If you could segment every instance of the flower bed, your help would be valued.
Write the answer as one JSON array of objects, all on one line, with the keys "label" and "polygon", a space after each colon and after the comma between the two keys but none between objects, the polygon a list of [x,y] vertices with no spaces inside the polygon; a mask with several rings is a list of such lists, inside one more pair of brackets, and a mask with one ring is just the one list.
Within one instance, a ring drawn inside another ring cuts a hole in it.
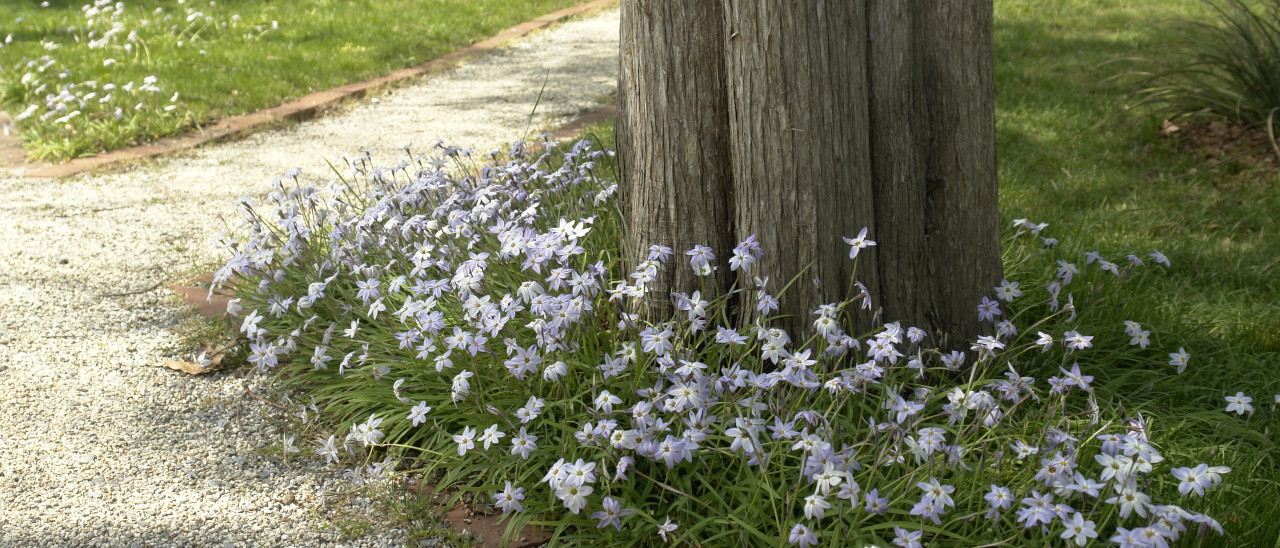
[{"label": "flower bed", "polygon": [[[1093,297],[1170,264],[1160,252],[1113,261],[1088,253],[1082,267],[1059,255],[1044,226],[1019,219],[1008,264],[1027,279],[1003,283],[975,309],[993,328],[967,352],[938,350],[925,330],[892,322],[869,334],[846,334],[849,316],[866,313],[875,296],[819,306],[813,313],[814,333],[803,338],[769,326],[777,301],[764,284],[671,295],[676,315],[649,323],[626,311],[662,269],[727,267],[751,276],[762,250],[749,238],[722,264],[710,248],[675,250],[659,246],[628,264],[618,249],[622,231],[610,153],[582,142],[554,153],[516,144],[505,161],[479,165],[467,151],[438,145],[428,157],[409,156],[394,167],[376,167],[368,156],[349,161],[344,176],[325,188],[298,187],[295,172],[278,179],[266,205],[240,204],[248,239],[230,243],[231,257],[215,281],[234,283],[252,364],[315,399],[303,414],[339,425],[344,433],[318,441],[316,456],[353,465],[346,473],[357,483],[390,473],[425,473],[443,487],[487,497],[507,517],[508,535],[531,523],[551,528],[559,541],[580,539],[591,545],[631,545],[659,541],[705,545],[965,545],[1001,541],[1015,545],[1106,540],[1133,547],[1222,531],[1201,500],[1231,469],[1197,462],[1171,462],[1152,443],[1146,422],[1095,398],[1094,375],[1107,359],[1093,348],[1095,337],[1070,328],[1078,313],[1074,287]],[[762,313],[756,325],[732,325],[726,306],[738,298]],[[1151,332],[1132,322],[1124,327],[1132,351],[1147,352]],[[884,252],[865,233],[847,239],[850,254]],[[1182,349],[1170,355],[1165,375],[1180,373],[1192,358]]]}]

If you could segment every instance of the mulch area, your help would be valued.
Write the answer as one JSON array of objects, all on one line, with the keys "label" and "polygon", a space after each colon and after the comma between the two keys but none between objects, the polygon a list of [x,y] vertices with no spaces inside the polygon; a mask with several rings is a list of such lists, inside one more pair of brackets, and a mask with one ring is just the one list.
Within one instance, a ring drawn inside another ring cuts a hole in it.
[{"label": "mulch area", "polygon": [[[1166,121],[1161,131],[1163,135],[1176,139],[1176,145],[1179,150],[1193,155],[1208,168],[1227,168],[1228,173],[1272,174],[1280,170],[1280,155],[1274,147],[1266,130],[1237,121],[1225,120],[1189,120],[1184,122],[1174,123]],[[1277,137],[1280,137],[1280,127],[1276,127]]]}]

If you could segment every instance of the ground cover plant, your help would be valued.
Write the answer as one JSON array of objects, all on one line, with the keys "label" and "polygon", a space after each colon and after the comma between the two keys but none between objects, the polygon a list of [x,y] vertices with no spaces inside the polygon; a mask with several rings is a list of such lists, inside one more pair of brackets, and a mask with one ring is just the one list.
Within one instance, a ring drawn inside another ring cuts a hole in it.
[{"label": "ground cover plant", "polygon": [[[1093,378],[1101,373],[1171,384],[1194,362],[1185,348],[1160,348],[1160,336],[1134,320],[1106,327],[1104,311],[1171,267],[1159,250],[1118,256],[1070,251],[1041,224],[1018,218],[1012,225],[1007,261],[1011,277],[974,309],[992,328],[966,352],[940,352],[919,328],[889,322],[877,333],[846,335],[848,314],[866,313],[874,296],[819,306],[813,316],[814,335],[799,341],[768,323],[778,298],[767,284],[672,294],[676,316],[648,322],[627,313],[626,300],[641,297],[659,269],[750,269],[762,250],[749,239],[732,250],[652,248],[648,257],[623,260],[609,153],[582,142],[566,153],[533,155],[517,143],[508,162],[478,165],[460,150],[444,147],[385,168],[358,157],[330,188],[301,187],[286,173],[264,205],[241,204],[248,239],[231,245],[234,254],[216,278],[235,282],[252,364],[276,371],[280,384],[314,397],[311,409],[344,430],[317,443],[316,455],[354,465],[345,473],[359,484],[399,469],[425,472],[441,486],[486,496],[509,517],[509,535],[529,521],[556,529],[559,540],[632,545],[653,540],[710,545],[843,545],[853,539],[883,545],[1086,542],[1099,536],[1124,545],[1213,540],[1226,499],[1217,491],[1237,450],[1165,457],[1148,418],[1098,397]],[[737,294],[765,315],[755,326],[730,324],[724,303]],[[1258,416],[1241,393],[1224,406],[1268,428],[1275,409]],[[885,252],[860,235],[850,241],[849,254]]]},{"label": "ground cover plant", "polygon": [[264,108],[312,93],[418,64],[520,22],[577,3],[573,0],[439,0],[430,2],[301,0],[284,2],[182,0],[7,1],[0,8],[0,105],[15,118],[30,157],[61,160],[118,148],[177,132],[226,116]]},{"label": "ground cover plant", "polygon": [[1267,130],[1274,135],[1274,116],[1280,105],[1280,2],[1247,2],[1243,0],[1203,0],[1213,15],[1207,19],[1184,20],[1172,27],[1178,38],[1176,43],[1177,59],[1170,63],[1153,62],[1136,85],[1137,107],[1151,106],[1143,111],[1160,119],[1177,120],[1188,117],[1210,117],[1238,120]]}]

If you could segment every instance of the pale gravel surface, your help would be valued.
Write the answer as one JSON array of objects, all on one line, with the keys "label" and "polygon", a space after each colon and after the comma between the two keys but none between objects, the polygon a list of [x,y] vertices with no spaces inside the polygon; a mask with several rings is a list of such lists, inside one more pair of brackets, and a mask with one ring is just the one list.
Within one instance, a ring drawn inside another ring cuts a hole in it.
[{"label": "pale gravel surface", "polygon": [[[337,485],[338,470],[305,456],[284,464],[264,455],[261,448],[279,442],[277,411],[241,398],[240,379],[223,373],[193,377],[151,365],[182,354],[173,330],[188,312],[157,284],[209,269],[223,255],[211,240],[224,228],[220,216],[233,217],[233,203],[243,195],[263,196],[271,180],[296,165],[310,181],[325,182],[331,177],[325,162],[370,146],[389,165],[404,156],[398,148],[409,143],[422,155],[438,140],[487,152],[522,135],[537,93],[547,80],[534,126],[551,127],[615,91],[618,17],[615,9],[531,36],[496,54],[322,118],[126,172],[58,181],[0,177],[0,546],[195,546],[400,545],[405,532],[378,523],[369,535],[341,542],[321,526],[335,515],[377,516],[377,508],[363,497],[320,507],[316,491],[327,481]],[[136,295],[103,296],[140,290]]]}]

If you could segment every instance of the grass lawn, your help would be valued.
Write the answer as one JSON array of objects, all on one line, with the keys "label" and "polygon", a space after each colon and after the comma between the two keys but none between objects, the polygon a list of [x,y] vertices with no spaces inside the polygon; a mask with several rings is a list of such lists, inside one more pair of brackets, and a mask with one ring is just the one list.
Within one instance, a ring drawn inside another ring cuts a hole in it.
[{"label": "grass lawn", "polygon": [[[1149,375],[1130,375],[1135,368],[1169,368],[1163,364],[1119,364],[1100,395],[1145,410],[1155,423],[1156,442],[1167,454],[1217,459],[1234,468],[1231,487],[1214,505],[1226,509],[1218,516],[1228,530],[1227,546],[1274,546],[1280,534],[1280,466],[1272,396],[1280,393],[1280,193],[1276,174],[1257,173],[1234,165],[1213,170],[1158,133],[1159,121],[1142,119],[1125,109],[1129,87],[1107,77],[1141,68],[1133,63],[1103,63],[1123,56],[1168,59],[1166,23],[1173,18],[1206,18],[1209,11],[1198,0],[996,0],[997,131],[1002,222],[1025,217],[1055,226],[1065,248],[1078,252],[1099,250],[1106,256],[1158,247],[1174,262],[1167,276],[1146,279],[1142,292],[1101,305],[1092,332],[1121,331],[1125,319],[1152,325],[1151,332],[1164,334],[1158,345],[1170,348],[1184,347],[1194,356],[1185,374],[1152,384]],[[1226,414],[1224,397],[1240,391],[1253,397],[1259,411],[1248,428],[1245,419]],[[1271,417],[1270,426],[1258,424],[1263,417]]]},{"label": "grass lawn", "polygon": [[0,38],[9,38],[0,52],[0,106],[16,116],[36,106],[20,124],[29,154],[39,158],[66,159],[125,146],[221,118],[278,104],[318,91],[413,66],[528,19],[579,3],[575,0],[293,0],[285,1],[209,0],[63,1],[13,0],[0,5]]}]

